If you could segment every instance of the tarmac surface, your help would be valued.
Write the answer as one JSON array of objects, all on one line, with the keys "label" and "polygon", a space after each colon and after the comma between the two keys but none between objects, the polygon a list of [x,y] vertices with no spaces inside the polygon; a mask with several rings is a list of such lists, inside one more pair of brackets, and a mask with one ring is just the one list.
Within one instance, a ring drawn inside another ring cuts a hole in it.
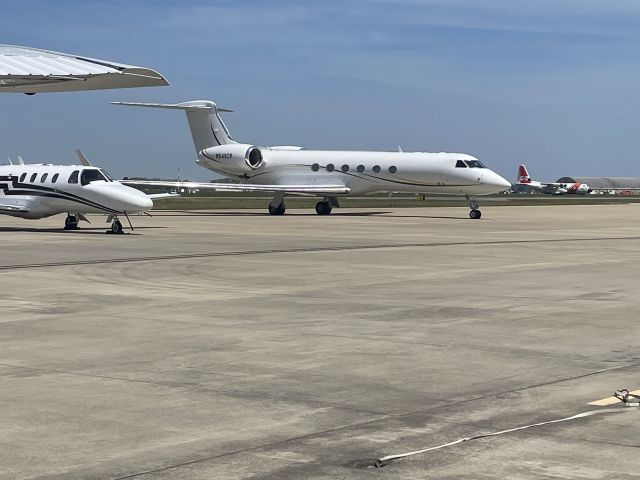
[{"label": "tarmac surface", "polygon": [[[0,313],[0,478],[123,479],[473,478],[477,479],[640,478],[640,407],[587,405],[621,388],[640,389],[640,204],[607,206],[485,207],[481,221],[470,220],[463,208],[394,209],[375,212],[339,209],[326,218],[304,209],[273,218],[260,211],[158,212],[153,218],[134,217],[134,233],[107,236],[100,216],[77,232],[62,232],[63,216],[33,222],[0,216],[2,245]],[[373,467],[376,458],[441,445],[457,439],[562,418],[593,410],[610,412],[469,441]]]}]

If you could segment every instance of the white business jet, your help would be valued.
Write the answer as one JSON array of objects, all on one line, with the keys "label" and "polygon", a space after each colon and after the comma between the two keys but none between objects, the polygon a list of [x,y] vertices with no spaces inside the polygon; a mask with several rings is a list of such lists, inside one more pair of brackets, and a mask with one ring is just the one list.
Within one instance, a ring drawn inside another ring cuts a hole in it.
[{"label": "white business jet", "polygon": [[359,195],[383,191],[449,194],[466,196],[470,207],[470,218],[478,219],[482,216],[474,196],[500,192],[512,186],[509,182],[485,166],[473,156],[457,153],[391,152],[351,151],[313,151],[294,146],[280,146],[264,147],[235,142],[218,113],[230,110],[219,109],[213,101],[192,101],[175,104],[112,102],[119,105],[185,110],[197,153],[197,163],[215,172],[237,179],[241,184],[145,181],[122,181],[128,184],[235,191],[256,191],[271,192],[274,196],[268,207],[270,215],[281,215],[285,213],[285,195],[292,194],[313,195],[325,197],[315,205],[319,215],[329,214],[334,206],[338,206],[338,198],[349,195]]},{"label": "white business jet", "polygon": [[29,219],[39,219],[62,213],[68,213],[63,227],[67,230],[77,229],[80,220],[88,221],[85,214],[106,214],[113,233],[123,233],[123,227],[117,216],[141,213],[151,209],[153,205],[152,198],[168,196],[166,194],[150,195],[111,179],[102,169],[93,167],[79,151],[82,165],[23,164],[22,160],[19,165],[0,165],[0,214]]}]

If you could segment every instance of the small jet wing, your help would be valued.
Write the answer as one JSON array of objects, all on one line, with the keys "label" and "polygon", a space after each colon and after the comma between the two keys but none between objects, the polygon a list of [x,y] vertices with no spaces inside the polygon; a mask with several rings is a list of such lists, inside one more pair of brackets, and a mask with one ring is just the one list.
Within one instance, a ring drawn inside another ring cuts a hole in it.
[{"label": "small jet wing", "polygon": [[29,213],[30,209],[26,207],[18,205],[6,205],[0,204],[0,213]]},{"label": "small jet wing", "polygon": [[346,194],[350,193],[350,188],[343,185],[279,185],[233,184],[218,183],[184,182],[133,180],[120,180],[120,183],[127,185],[150,186],[160,186],[164,187],[209,190],[220,191],[273,192],[297,194],[322,195],[331,195]]}]

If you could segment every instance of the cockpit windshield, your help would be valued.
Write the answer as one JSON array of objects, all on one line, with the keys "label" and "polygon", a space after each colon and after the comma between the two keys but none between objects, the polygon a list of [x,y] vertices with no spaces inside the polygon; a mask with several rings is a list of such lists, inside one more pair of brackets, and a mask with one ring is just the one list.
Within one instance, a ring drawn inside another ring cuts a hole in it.
[{"label": "cockpit windshield", "polygon": [[480,161],[476,160],[465,160],[466,165],[470,168],[486,168]]},{"label": "cockpit windshield", "polygon": [[98,169],[83,169],[81,176],[81,183],[83,186],[96,181],[112,181],[105,174]]}]

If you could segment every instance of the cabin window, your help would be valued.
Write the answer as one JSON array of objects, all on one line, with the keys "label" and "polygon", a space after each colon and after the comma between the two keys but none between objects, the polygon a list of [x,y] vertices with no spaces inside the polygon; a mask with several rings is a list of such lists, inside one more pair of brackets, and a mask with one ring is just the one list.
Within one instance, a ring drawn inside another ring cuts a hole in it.
[{"label": "cabin window", "polygon": [[349,165],[345,164],[343,166],[342,164],[341,170],[344,172],[348,172],[350,168]]},{"label": "cabin window", "polygon": [[319,164],[315,163],[311,165],[311,170],[315,172],[319,171],[320,167]]},{"label": "cabin window", "polygon": [[388,173],[395,174],[397,171],[397,167],[395,166],[390,166],[388,170],[390,172]]},{"label": "cabin window", "polygon": [[458,168],[467,168],[467,166],[464,161],[460,160],[459,159],[456,163],[455,167]]},{"label": "cabin window", "polygon": [[49,173],[44,173],[41,178],[41,183],[44,183],[46,181],[48,174]]},{"label": "cabin window", "polygon": [[365,169],[364,165],[358,165],[356,169],[358,172],[362,173],[366,170]]},{"label": "cabin window", "polygon": [[51,181],[51,183],[56,183],[59,176],[59,174],[57,173],[55,173],[52,178]]},{"label": "cabin window", "polygon": [[71,184],[78,184],[79,170],[76,170],[72,172],[68,180],[68,183]]},{"label": "cabin window", "polygon": [[374,165],[372,169],[374,173],[380,173],[381,169],[382,168],[378,165]]},{"label": "cabin window", "polygon": [[480,161],[474,160],[468,160],[470,161],[465,161],[469,168],[486,168]]},{"label": "cabin window", "polygon": [[327,164],[326,169],[329,173],[330,172],[334,171],[335,167],[333,164]]},{"label": "cabin window", "polygon": [[27,173],[22,173],[19,179],[20,184],[21,183],[24,182],[25,178],[26,180]]},{"label": "cabin window", "polygon": [[32,183],[36,180],[37,174],[38,173],[33,173],[35,174],[32,174],[30,178],[30,182]]}]

